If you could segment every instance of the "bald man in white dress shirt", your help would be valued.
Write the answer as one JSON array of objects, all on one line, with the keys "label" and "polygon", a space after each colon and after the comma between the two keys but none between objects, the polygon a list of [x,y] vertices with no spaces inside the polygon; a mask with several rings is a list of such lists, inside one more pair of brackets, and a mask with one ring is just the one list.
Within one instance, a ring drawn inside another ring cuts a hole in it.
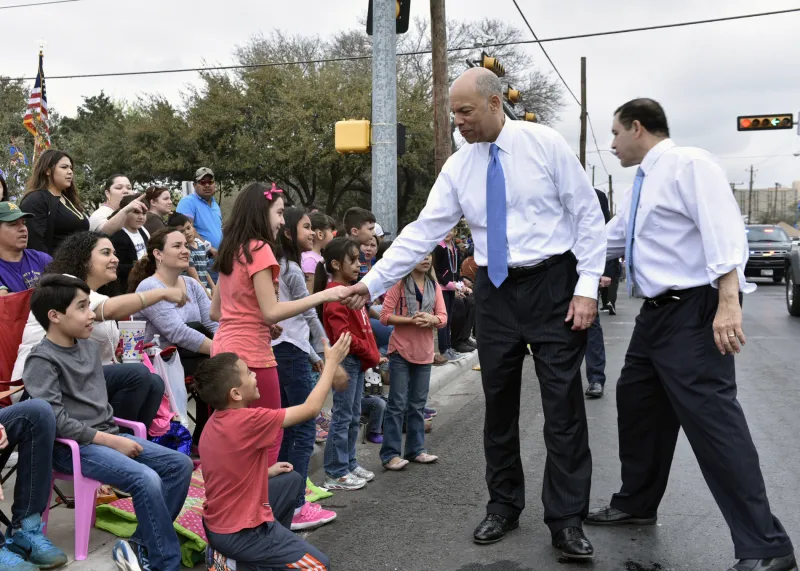
[{"label": "bald man in white dress shirt", "polygon": [[542,496],[545,522],[551,531],[552,543],[567,558],[584,559],[593,557],[593,547],[583,533],[582,522],[587,514],[591,479],[591,461],[580,371],[585,351],[588,328],[596,317],[598,284],[605,265],[604,217],[592,187],[574,152],[559,134],[546,126],[506,119],[502,104],[502,83],[488,70],[477,68],[466,71],[453,84],[449,98],[457,127],[467,143],[447,160],[418,219],[404,229],[379,263],[351,291],[350,305],[355,307],[380,294],[406,276],[465,215],[475,242],[475,259],[479,267],[475,287],[478,344],[486,406],[484,437],[487,482],[490,497],[486,516],[472,536],[476,543],[494,543],[519,525],[518,520],[526,502],[519,436],[520,395],[523,362],[530,343],[540,386],[545,419],[544,432],[547,453]]},{"label": "bald man in white dress shirt", "polygon": [[625,256],[629,292],[643,300],[616,389],[622,487],[607,507],[592,511],[585,523],[597,525],[653,525],[666,487],[679,430],[682,426],[707,483],[731,531],[737,562],[729,571],[797,571],[791,541],[770,508],[756,450],[737,397],[734,357],[746,340],[742,328],[741,294],[756,289],[745,281],[743,272],[748,258],[748,246],[742,218],[723,169],[711,154],[701,149],[676,146],[669,138],[669,128],[663,108],[651,99],[635,99],[617,109],[613,123],[614,147],[623,167],[639,165],[635,181],[621,201],[618,214],[607,225],[609,259]]}]

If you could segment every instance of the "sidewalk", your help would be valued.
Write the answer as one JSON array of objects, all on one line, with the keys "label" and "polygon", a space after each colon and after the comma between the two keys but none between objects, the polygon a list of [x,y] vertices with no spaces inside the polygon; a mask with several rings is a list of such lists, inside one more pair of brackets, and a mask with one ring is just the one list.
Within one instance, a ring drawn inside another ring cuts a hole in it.
[{"label": "sidewalk", "polygon": [[[74,511],[60,506],[50,510],[48,536],[53,543],[65,551],[70,560],[65,568],[71,571],[112,571],[115,567],[111,557],[111,550],[117,538],[109,533],[95,528],[91,530],[88,559],[82,561],[74,561]],[[429,397],[433,396],[472,369],[478,363],[477,350],[460,361],[433,368]],[[317,444],[312,457],[309,470],[313,480],[319,484],[324,477],[322,470],[323,445]],[[0,509],[10,516],[14,481],[13,476],[3,487],[6,499],[0,503]],[[59,487],[66,493],[71,493],[71,484],[63,482],[58,482]],[[359,441],[359,454],[366,449]],[[204,570],[205,566],[201,564],[193,569]],[[325,407],[330,410],[331,398]]]}]

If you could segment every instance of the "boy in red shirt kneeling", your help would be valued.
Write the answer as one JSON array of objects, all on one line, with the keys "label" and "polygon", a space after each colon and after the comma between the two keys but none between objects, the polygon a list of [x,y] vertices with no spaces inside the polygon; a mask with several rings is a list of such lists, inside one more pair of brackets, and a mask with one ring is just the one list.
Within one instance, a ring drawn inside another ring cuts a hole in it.
[{"label": "boy in red shirt kneeling", "polygon": [[290,531],[296,497],[306,485],[301,476],[292,470],[291,464],[279,462],[269,467],[267,451],[281,429],[316,418],[332,385],[336,391],[341,383],[348,384],[347,374],[338,366],[350,352],[350,336],[348,332],[332,347],[325,346],[325,367],[316,386],[304,404],[284,409],[246,408],[260,397],[255,376],[235,353],[222,353],[208,360],[199,367],[193,379],[201,398],[215,409],[202,434],[199,445],[205,486],[204,525],[211,548],[228,558],[236,561],[237,571],[261,571],[292,568],[325,571],[330,569],[328,557]]}]

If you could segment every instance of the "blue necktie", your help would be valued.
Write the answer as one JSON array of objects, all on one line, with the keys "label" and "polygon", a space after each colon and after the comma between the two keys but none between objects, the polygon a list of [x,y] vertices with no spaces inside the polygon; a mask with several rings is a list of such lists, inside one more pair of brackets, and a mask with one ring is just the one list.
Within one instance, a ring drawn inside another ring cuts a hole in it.
[{"label": "blue necktie", "polygon": [[629,214],[625,248],[625,259],[627,279],[627,287],[629,296],[633,295],[635,287],[635,282],[633,274],[633,267],[632,250],[634,238],[635,226],[636,217],[640,199],[641,189],[645,175],[640,167],[637,171],[632,192],[631,206]]},{"label": "blue necktie", "polygon": [[504,172],[498,155],[499,147],[493,143],[490,148],[490,155],[487,172],[486,197],[487,219],[487,234],[488,276],[495,287],[499,288],[508,276],[507,243],[506,190]]}]

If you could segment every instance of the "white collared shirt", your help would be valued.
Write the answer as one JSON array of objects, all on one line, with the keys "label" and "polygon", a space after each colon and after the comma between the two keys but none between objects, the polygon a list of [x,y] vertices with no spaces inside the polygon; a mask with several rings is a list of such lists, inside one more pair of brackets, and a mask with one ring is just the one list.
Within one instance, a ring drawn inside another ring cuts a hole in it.
[{"label": "white collared shirt", "polygon": [[[604,218],[594,190],[574,153],[561,135],[545,126],[528,122],[507,120],[495,143],[502,150],[499,154],[505,177],[507,213],[507,258],[509,267],[531,266],[572,249],[577,258],[579,278],[574,294],[596,299],[599,279],[605,267],[605,245]],[[480,266],[487,266],[487,219],[486,188],[490,143],[465,144],[446,162],[430,193],[425,207],[416,221],[406,226],[383,257],[362,280],[368,287],[373,298],[383,293],[409,273],[419,261],[427,256],[464,215],[470,227],[475,246],[475,261]]]},{"label": "white collared shirt", "polygon": [[[743,272],[749,256],[745,229],[739,208],[724,171],[713,155],[702,149],[676,146],[670,139],[664,139],[647,153],[640,166],[645,175],[642,185],[635,225],[632,255],[637,295],[655,297],[671,289],[685,289],[710,284],[715,287],[720,277],[736,269],[739,277],[740,290],[746,293],[755,290],[755,286],[746,282]],[[607,224],[608,258],[624,257],[632,194],[631,186],[625,193],[616,216]]]}]

